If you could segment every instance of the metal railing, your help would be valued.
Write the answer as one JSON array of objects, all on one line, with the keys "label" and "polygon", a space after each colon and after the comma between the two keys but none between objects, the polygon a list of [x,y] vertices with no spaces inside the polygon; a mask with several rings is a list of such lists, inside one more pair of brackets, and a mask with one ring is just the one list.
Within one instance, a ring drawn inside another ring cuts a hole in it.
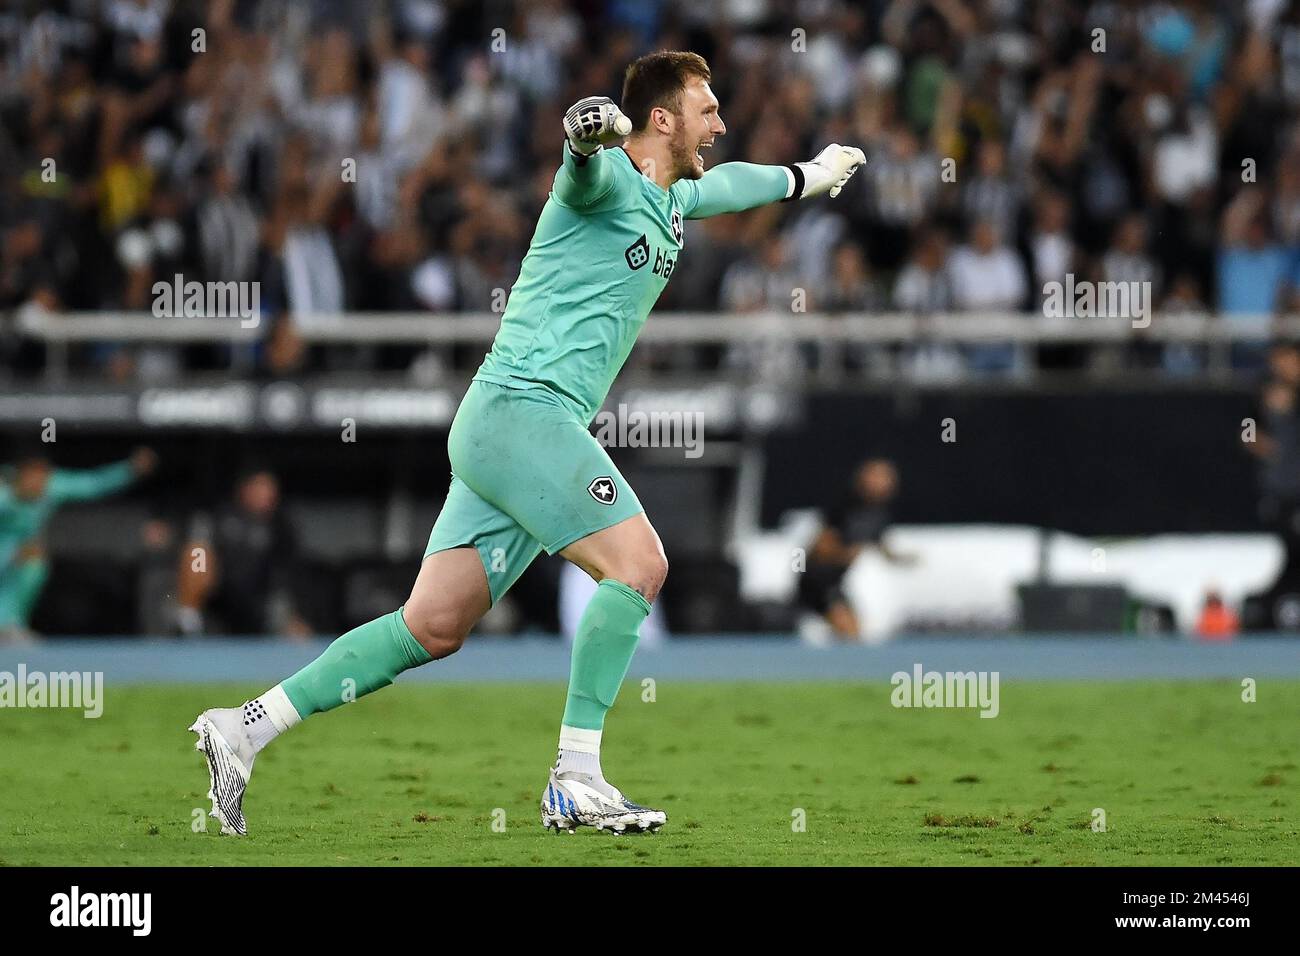
[{"label": "metal railing", "polygon": [[[771,311],[754,313],[670,312],[652,314],[639,337],[642,343],[706,346],[809,345],[833,361],[848,346],[977,345],[983,343],[1014,343],[1020,345],[1122,345],[1136,342],[1207,345],[1207,372],[1213,375],[1231,371],[1230,348],[1235,343],[1260,343],[1278,336],[1300,337],[1300,315],[1154,314],[1144,328],[1125,318],[1057,318],[1028,313],[952,313],[925,315],[898,313],[797,313]],[[14,333],[46,343],[48,371],[56,378],[67,370],[67,346],[76,343],[156,344],[254,344],[267,334],[268,322],[245,328],[238,317],[156,317],[146,312],[43,313],[27,311],[11,320]],[[488,312],[446,314],[414,313],[355,313],[299,316],[294,322],[299,335],[307,344],[443,346],[490,343],[500,324],[500,314]]]}]

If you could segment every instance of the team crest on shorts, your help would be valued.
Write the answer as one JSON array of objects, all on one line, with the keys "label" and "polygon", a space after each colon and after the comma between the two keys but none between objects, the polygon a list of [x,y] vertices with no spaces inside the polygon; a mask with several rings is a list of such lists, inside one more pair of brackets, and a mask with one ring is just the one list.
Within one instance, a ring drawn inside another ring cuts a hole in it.
[{"label": "team crest on shorts", "polygon": [[617,499],[617,488],[611,476],[598,476],[587,487],[589,494],[598,502],[605,505],[613,505]]}]

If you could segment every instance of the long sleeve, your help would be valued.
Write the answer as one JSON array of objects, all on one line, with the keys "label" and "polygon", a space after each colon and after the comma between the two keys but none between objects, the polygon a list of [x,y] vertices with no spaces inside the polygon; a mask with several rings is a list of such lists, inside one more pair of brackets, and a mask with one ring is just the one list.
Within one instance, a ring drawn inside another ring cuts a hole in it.
[{"label": "long sleeve", "polygon": [[19,513],[18,503],[7,486],[0,482],[0,575],[4,574],[23,539],[24,535],[18,525]]},{"label": "long sleeve", "polygon": [[61,502],[92,500],[112,494],[130,485],[134,481],[135,473],[129,461],[122,462],[86,470],[71,470],[61,469],[54,471],[50,478],[47,494],[53,500]]},{"label": "long sleeve", "polygon": [[554,179],[553,190],[555,198],[564,205],[579,212],[590,211],[604,201],[616,190],[616,175],[612,160],[605,149],[599,149],[590,156],[582,157],[575,155],[566,144],[563,149],[563,162]]},{"label": "long sleeve", "polygon": [[700,219],[722,214],[738,212],[790,198],[793,193],[795,184],[793,176],[787,167],[739,162],[723,163],[708,171],[698,180],[684,180],[682,189],[686,207],[682,214],[689,219]]}]

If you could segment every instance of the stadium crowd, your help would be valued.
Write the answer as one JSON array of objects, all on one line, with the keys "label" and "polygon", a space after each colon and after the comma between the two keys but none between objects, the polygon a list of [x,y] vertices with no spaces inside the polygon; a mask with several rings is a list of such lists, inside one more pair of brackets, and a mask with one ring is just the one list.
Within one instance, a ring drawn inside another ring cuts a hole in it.
[{"label": "stadium crowd", "polygon": [[[1150,282],[1157,311],[1276,315],[1300,305],[1300,4],[1289,0],[1033,3],[1026,0],[538,0],[534,2],[282,0],[18,0],[0,11],[0,299],[2,366],[31,374],[43,368],[43,347],[19,333],[25,312],[150,309],[156,280],[257,280],[272,330],[257,352],[261,369],[276,376],[314,367],[409,367],[416,350],[312,351],[297,336],[320,313],[391,311],[490,311],[513,281],[561,155],[560,115],[582,94],[619,94],[624,64],[650,48],[689,48],[709,59],[728,132],[708,158],[779,164],[807,158],[828,141],[861,144],[870,163],[835,203],[779,205],[688,225],[685,254],[659,309],[788,311],[796,288],[807,311],[1016,311],[1041,316],[1044,285],[1065,278]],[[75,352],[78,369],[124,381],[213,365],[211,350],[172,351],[99,345]],[[1015,369],[1013,352],[993,346],[960,354],[917,348],[906,357],[920,368],[964,363],[996,372]],[[1197,370],[1204,358],[1196,347],[1168,347],[1121,356],[1175,375]],[[1044,348],[1039,361],[1070,369],[1108,360],[1104,349]],[[900,356],[863,347],[852,365],[869,371]],[[761,360],[743,353],[722,358],[744,364]]]}]

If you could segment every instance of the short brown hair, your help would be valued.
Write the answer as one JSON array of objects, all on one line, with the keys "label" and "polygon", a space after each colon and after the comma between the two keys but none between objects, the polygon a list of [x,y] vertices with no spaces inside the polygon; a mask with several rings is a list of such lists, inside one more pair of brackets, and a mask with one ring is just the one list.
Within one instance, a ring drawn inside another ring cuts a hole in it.
[{"label": "short brown hair", "polygon": [[711,80],[711,72],[705,59],[694,52],[678,51],[659,51],[639,57],[626,70],[620,110],[632,121],[634,131],[644,130],[648,124],[651,110],[658,107],[667,109],[679,116],[682,110],[682,98],[688,78],[697,77],[707,82]]}]

